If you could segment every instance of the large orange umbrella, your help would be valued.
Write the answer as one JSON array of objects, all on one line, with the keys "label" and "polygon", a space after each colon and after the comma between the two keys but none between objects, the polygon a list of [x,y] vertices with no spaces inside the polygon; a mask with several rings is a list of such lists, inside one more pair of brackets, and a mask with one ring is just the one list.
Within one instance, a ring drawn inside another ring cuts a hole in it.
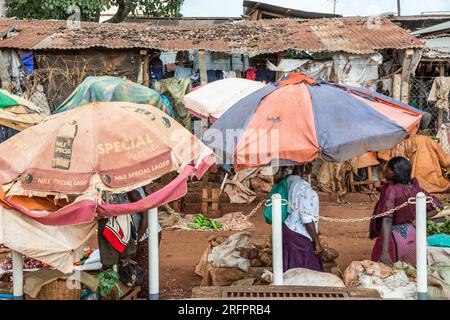
[{"label": "large orange umbrella", "polygon": [[[213,152],[187,130],[160,110],[152,106],[118,102],[102,102],[88,104],[69,111],[51,116],[41,123],[25,130],[0,145],[0,185],[13,183],[7,195],[60,196],[74,195],[83,200],[55,212],[42,213],[30,211],[16,203],[11,203],[12,206],[46,224],[71,224],[91,221],[97,213],[107,215],[116,215],[155,207],[184,194],[187,176],[192,175],[199,177],[214,163],[215,159]],[[103,205],[99,199],[99,191],[125,192],[145,185],[171,171],[177,171],[181,174],[166,190],[134,204],[134,207],[117,205]]]}]

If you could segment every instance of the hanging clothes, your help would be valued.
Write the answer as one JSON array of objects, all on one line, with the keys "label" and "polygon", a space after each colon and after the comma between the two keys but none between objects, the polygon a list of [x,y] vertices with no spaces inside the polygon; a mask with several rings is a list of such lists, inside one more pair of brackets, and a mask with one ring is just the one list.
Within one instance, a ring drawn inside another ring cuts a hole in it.
[{"label": "hanging clothes", "polygon": [[179,78],[190,78],[193,74],[192,68],[189,68],[181,66],[176,66],[175,75],[174,77],[178,79]]},{"label": "hanging clothes", "polygon": [[191,91],[192,87],[191,78],[183,78],[179,79],[175,78],[169,78],[156,82],[155,86],[155,90],[162,94],[166,95],[171,102],[173,107],[176,114],[176,120],[182,124],[186,129],[191,130],[192,126],[192,117],[191,113],[187,110],[182,102],[184,96]]},{"label": "hanging clothes", "polygon": [[250,68],[246,70],[246,78],[250,80],[256,80],[256,73],[255,69],[251,68]]},{"label": "hanging clothes", "polygon": [[51,114],[51,110],[46,96],[44,92],[44,89],[42,85],[38,85],[36,88],[35,92],[31,95],[30,100],[33,103],[38,107],[41,108],[46,115],[50,115]]},{"label": "hanging clothes", "polygon": [[153,58],[150,62],[150,78],[154,81],[158,81],[164,78],[164,68],[162,60],[158,57],[155,58]]},{"label": "hanging clothes", "polygon": [[20,55],[23,64],[25,68],[25,70],[28,75],[33,74],[35,66],[34,59],[33,51],[29,51]]},{"label": "hanging clothes", "polygon": [[268,83],[275,82],[276,78],[276,72],[274,71],[272,71],[264,67],[265,68],[258,68],[256,72],[256,81],[259,81]]},{"label": "hanging clothes", "polygon": [[436,102],[436,107],[440,109],[444,110],[448,112],[449,110],[449,103],[448,99],[450,90],[450,77],[435,77],[430,94],[427,101]]},{"label": "hanging clothes", "polygon": [[437,134],[437,136],[439,139],[440,144],[445,152],[450,155],[450,143],[449,139],[450,131],[450,124],[442,124],[442,125]]},{"label": "hanging clothes", "polygon": [[223,71],[223,78],[225,79],[232,78],[236,78],[236,73],[235,71],[231,71],[227,72],[228,71]]},{"label": "hanging clothes", "polygon": [[421,135],[416,135],[414,139],[415,139],[417,146],[417,150],[411,160],[412,166],[412,171],[411,176],[417,178],[421,186],[426,190],[433,193],[438,192],[445,192],[450,189],[450,181],[443,176],[442,169],[450,167],[450,157],[436,141],[427,136]]}]

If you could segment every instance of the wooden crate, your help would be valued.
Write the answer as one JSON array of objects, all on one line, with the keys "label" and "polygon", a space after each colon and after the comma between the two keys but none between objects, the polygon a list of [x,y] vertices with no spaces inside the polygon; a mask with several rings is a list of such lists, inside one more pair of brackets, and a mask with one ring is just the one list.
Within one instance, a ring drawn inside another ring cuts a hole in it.
[{"label": "wooden crate", "polygon": [[253,286],[249,287],[198,287],[193,289],[192,294],[192,299],[200,299],[255,300],[339,300],[362,299],[366,300],[381,299],[379,292],[373,289],[351,288],[319,287],[301,286]]},{"label": "wooden crate", "polygon": [[221,216],[219,212],[219,192],[220,192],[219,188],[214,186],[210,183],[207,183],[209,184],[203,186],[202,191],[202,212],[206,217],[211,218],[218,218]]}]

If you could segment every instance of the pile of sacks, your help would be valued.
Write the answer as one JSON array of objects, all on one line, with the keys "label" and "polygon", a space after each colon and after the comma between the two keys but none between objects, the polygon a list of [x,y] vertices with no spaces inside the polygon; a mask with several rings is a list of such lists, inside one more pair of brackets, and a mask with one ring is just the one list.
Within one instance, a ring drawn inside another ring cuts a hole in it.
[{"label": "pile of sacks", "polygon": [[[389,267],[381,263],[365,260],[352,262],[345,271],[344,276],[344,282],[347,287],[354,288],[365,288],[378,290],[382,298],[393,299],[404,299],[411,300],[416,299],[417,294],[416,273],[416,267],[403,262],[396,262],[393,267]],[[450,262],[439,262],[433,264],[428,267],[428,299],[450,299]]]},{"label": "pile of sacks", "polygon": [[[272,255],[272,239],[269,237],[262,246],[251,242],[251,233],[247,231],[232,234],[229,238],[217,236],[212,237],[208,239],[209,244],[198,264],[195,269],[195,273],[203,278],[201,286],[255,285],[266,284],[271,283]],[[331,286],[325,284],[336,284],[332,286],[344,287],[342,280],[339,278],[340,274],[337,275],[324,272],[317,272],[305,269],[299,268],[290,270],[285,273],[287,285],[308,285],[315,286],[322,281],[325,286]],[[338,255],[337,251],[331,248],[324,246],[325,251],[322,257],[324,264],[329,263],[334,263]]]}]

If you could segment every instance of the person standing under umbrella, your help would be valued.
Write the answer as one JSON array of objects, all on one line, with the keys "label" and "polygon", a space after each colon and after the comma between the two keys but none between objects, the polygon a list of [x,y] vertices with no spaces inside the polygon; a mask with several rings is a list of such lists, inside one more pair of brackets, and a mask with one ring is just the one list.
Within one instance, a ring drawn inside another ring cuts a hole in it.
[{"label": "person standing under umbrella", "polygon": [[[416,214],[415,205],[409,205],[400,209],[389,215],[372,220],[370,224],[370,239],[376,239],[372,254],[372,261],[381,262],[390,266],[395,262],[400,261],[415,265],[416,263],[416,230],[413,224]],[[382,188],[379,201],[378,201],[374,210],[373,215],[377,215],[390,210],[408,201],[409,198],[416,197],[417,193],[422,192],[429,197],[430,195],[427,191],[421,188],[416,178],[411,178],[412,167],[410,161],[402,157],[394,157],[387,163],[386,175],[388,182]],[[433,217],[437,213],[431,203],[427,205],[427,218]],[[435,204],[439,207],[442,206],[440,200],[434,199]]]},{"label": "person standing under umbrella", "polygon": [[287,176],[288,190],[288,202],[301,210],[299,211],[288,207],[288,215],[283,226],[282,235],[283,233],[283,267],[284,271],[295,268],[304,268],[313,270],[323,272],[323,268],[320,255],[324,252],[318,236],[319,206],[319,198],[316,192],[312,188],[310,184],[302,178],[302,174],[308,174],[307,170],[311,170],[311,166],[304,167],[296,166],[291,175]]}]

